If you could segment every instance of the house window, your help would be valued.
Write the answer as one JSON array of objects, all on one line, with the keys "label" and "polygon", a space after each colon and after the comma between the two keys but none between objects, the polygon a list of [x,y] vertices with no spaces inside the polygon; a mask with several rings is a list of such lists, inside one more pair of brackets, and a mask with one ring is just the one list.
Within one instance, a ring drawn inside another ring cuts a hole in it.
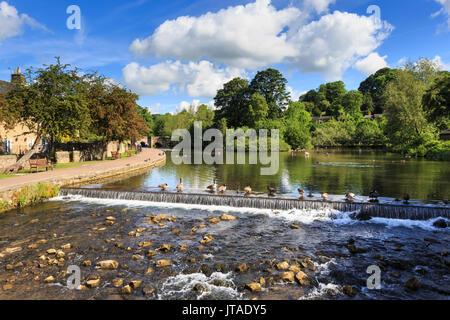
[{"label": "house window", "polygon": [[34,144],[34,139],[27,139],[27,147],[28,149],[26,150],[31,150]]},{"label": "house window", "polygon": [[5,139],[5,153],[8,154],[12,154],[12,140],[10,139]]}]

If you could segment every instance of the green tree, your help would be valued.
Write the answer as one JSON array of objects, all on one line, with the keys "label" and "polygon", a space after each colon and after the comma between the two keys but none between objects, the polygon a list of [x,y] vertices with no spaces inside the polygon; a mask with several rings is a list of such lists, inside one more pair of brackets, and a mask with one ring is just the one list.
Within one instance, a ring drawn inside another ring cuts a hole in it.
[{"label": "green tree", "polygon": [[450,72],[445,71],[438,74],[429,87],[426,91],[423,97],[423,106],[426,113],[426,116],[429,121],[434,123],[440,130],[444,130],[450,127]]},{"label": "green tree", "polygon": [[354,90],[347,92],[342,98],[341,105],[343,106],[343,110],[348,114],[352,115],[353,116],[361,114],[361,107],[363,103],[364,98],[362,93],[358,91]]},{"label": "green tree", "polygon": [[90,131],[102,139],[105,143],[109,141],[117,141],[122,142],[128,140],[134,141],[149,133],[150,130],[147,124],[139,114],[139,109],[137,104],[138,96],[130,91],[112,83],[102,76],[95,75],[91,75],[88,83],[87,94],[87,100],[89,104],[90,114],[92,120]]},{"label": "green tree", "polygon": [[257,93],[251,95],[248,112],[248,119],[245,121],[247,125],[253,128],[257,127],[262,121],[268,117],[268,113],[269,109],[268,105],[264,97]]},{"label": "green tree", "polygon": [[303,103],[297,102],[291,102],[288,108],[285,113],[285,117],[286,129],[284,135],[284,139],[293,149],[304,148],[311,148],[311,133],[310,131],[312,122],[311,115],[307,112]]},{"label": "green tree", "polygon": [[224,88],[219,90],[214,98],[217,109],[215,113],[215,119],[216,125],[222,118],[226,118],[229,127],[238,127],[242,125],[242,110],[248,107],[248,98],[249,94],[248,85],[248,80],[237,78],[234,79],[225,84],[224,83]]},{"label": "green tree", "polygon": [[290,95],[287,91],[286,87],[287,81],[279,71],[275,69],[270,68],[266,70],[258,72],[250,84],[249,88],[251,93],[259,93],[264,97],[269,107],[268,116],[271,119],[275,119],[281,116],[283,112],[288,105],[290,100]]},{"label": "green tree", "polygon": [[32,68],[27,71],[27,85],[17,84],[7,95],[7,104],[2,106],[0,112],[0,121],[7,127],[13,127],[20,123],[25,125],[36,137],[33,147],[28,151],[13,165],[4,170],[5,173],[15,173],[22,169],[27,161],[36,153],[43,138],[53,139],[59,137],[77,137],[87,129],[90,122],[89,109],[84,93],[85,84],[77,69],[71,69],[69,65],[62,65],[57,57],[57,63],[37,69]]},{"label": "green tree", "polygon": [[375,73],[371,75],[361,83],[358,90],[364,95],[364,102],[361,108],[363,112],[374,114],[383,114],[385,107],[383,99],[386,86],[394,79],[399,70],[387,68],[384,68],[379,70]]},{"label": "green tree", "polygon": [[425,113],[422,107],[422,99],[426,86],[424,82],[417,79],[414,73],[407,71],[402,71],[397,74],[396,79],[390,82],[386,88],[384,95],[386,106],[386,114],[387,122],[385,131],[394,151],[422,156],[426,154],[425,144],[434,139],[434,134],[433,129],[426,120]]},{"label": "green tree", "polygon": [[137,113],[145,122],[148,128],[148,132],[149,134],[153,133],[153,129],[154,125],[153,117],[148,109],[149,108],[145,108],[138,105],[137,108]]}]

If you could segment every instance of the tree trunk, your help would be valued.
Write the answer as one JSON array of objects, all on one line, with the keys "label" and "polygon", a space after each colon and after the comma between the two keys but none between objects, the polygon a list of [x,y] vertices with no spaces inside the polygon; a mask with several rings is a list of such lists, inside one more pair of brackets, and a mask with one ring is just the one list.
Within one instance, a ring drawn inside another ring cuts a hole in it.
[{"label": "tree trunk", "polygon": [[27,161],[29,161],[32,156],[36,153],[37,153],[41,139],[41,138],[42,137],[38,136],[35,141],[33,147],[28,151],[13,165],[5,169],[3,173],[6,174],[15,174],[22,169],[23,169]]}]

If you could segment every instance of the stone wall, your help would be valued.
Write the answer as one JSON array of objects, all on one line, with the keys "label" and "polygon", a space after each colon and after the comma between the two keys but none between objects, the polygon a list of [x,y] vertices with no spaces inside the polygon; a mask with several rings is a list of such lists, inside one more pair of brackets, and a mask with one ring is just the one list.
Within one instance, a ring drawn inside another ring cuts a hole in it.
[{"label": "stone wall", "polygon": [[60,152],[56,152],[56,163],[61,164],[70,163],[70,153],[67,151],[58,151]]},{"label": "stone wall", "polygon": [[14,155],[0,155],[0,171],[1,171],[12,165],[17,161],[17,157]]}]

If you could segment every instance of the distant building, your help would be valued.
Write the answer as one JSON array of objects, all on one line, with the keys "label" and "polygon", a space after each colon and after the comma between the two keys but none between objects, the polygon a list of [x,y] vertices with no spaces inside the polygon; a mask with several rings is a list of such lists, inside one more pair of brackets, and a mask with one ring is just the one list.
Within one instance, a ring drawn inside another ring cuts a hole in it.
[{"label": "distant building", "polygon": [[[14,154],[18,155],[22,154],[31,149],[34,144],[36,137],[34,134],[27,134],[28,128],[22,125],[17,125],[14,129],[8,130],[1,125],[0,126],[0,154]],[[16,82],[21,84],[25,83],[25,79],[19,68],[11,75],[11,82],[0,80],[0,94],[6,95],[13,87]]]},{"label": "distant building", "polygon": [[450,128],[444,131],[440,134],[440,139],[446,141],[450,141]]}]

